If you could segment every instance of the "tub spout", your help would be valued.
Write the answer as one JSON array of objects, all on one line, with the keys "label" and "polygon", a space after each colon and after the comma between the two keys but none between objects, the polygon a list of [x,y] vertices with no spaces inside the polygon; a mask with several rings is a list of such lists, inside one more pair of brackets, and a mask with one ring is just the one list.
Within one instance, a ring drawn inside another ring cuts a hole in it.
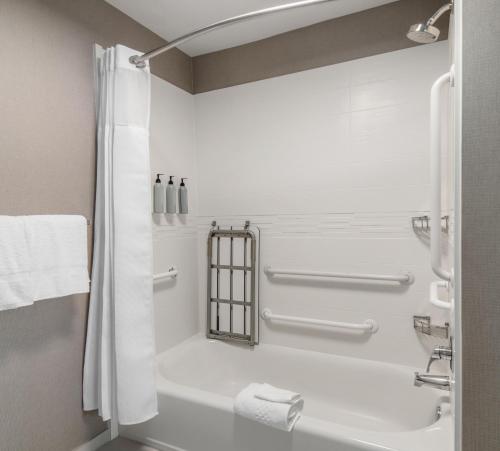
[{"label": "tub spout", "polygon": [[420,372],[415,372],[415,378],[414,382],[415,386],[419,387],[424,385],[439,389],[444,390],[450,391],[451,385],[451,381],[450,376],[441,375],[423,374],[418,373]]}]

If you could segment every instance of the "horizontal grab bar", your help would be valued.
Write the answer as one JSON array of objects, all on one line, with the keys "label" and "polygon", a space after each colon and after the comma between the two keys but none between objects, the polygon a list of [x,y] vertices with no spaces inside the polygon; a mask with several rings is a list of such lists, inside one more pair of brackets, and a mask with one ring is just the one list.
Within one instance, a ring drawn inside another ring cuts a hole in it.
[{"label": "horizontal grab bar", "polygon": [[351,279],[373,280],[380,281],[392,281],[404,284],[410,284],[414,282],[414,277],[412,273],[408,272],[404,274],[396,275],[359,274],[353,273],[344,273],[328,272],[316,271],[298,270],[275,268],[269,266],[264,267],[264,272],[270,275],[288,275],[301,276],[324,277],[330,278]]},{"label": "horizontal grab bar", "polygon": [[156,281],[168,278],[176,278],[178,274],[178,270],[174,267],[171,267],[168,271],[169,272],[155,274],[153,277],[153,280]]},{"label": "horizontal grab bar", "polygon": [[320,326],[356,330],[360,330],[372,333],[377,332],[379,327],[376,321],[371,319],[367,319],[362,323],[352,323],[332,321],[298,317],[274,314],[267,308],[260,313],[263,320],[273,320],[290,322]]}]

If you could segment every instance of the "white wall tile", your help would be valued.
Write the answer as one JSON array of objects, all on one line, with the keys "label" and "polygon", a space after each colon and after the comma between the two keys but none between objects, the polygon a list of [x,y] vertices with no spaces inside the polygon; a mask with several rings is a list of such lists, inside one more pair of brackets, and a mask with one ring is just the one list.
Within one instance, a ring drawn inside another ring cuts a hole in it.
[{"label": "white wall tile", "polygon": [[153,231],[154,273],[166,272],[172,265],[178,268],[179,276],[174,280],[166,280],[154,283],[155,330],[157,350],[159,353],[198,332],[198,242],[196,232],[196,213],[198,209],[196,156],[195,149],[194,100],[190,94],[154,76],[152,80],[151,122],[150,135],[152,184],[156,173],[189,177],[187,181],[191,214],[184,217],[177,215],[153,215],[154,227]]},{"label": "white wall tile", "polygon": [[[430,87],[434,79],[447,69],[447,46],[446,42],[394,52],[203,94],[196,96],[197,152],[199,174],[199,236],[201,249],[211,218],[226,223],[250,220],[262,229],[261,265],[349,272],[396,273],[411,271],[416,279],[411,286],[352,282],[271,279],[261,273],[261,308],[269,307],[278,313],[344,321],[378,320],[381,330],[369,337],[290,326],[263,324],[261,337],[264,342],[418,366],[424,364],[433,341],[418,337],[412,326],[412,314],[431,313],[437,321],[445,322],[447,314],[430,307],[428,300],[428,285],[434,278],[430,270],[428,247],[411,231],[410,216],[427,212],[429,205],[428,100]],[[204,310],[205,298],[201,279],[200,312]],[[200,255],[200,275],[205,263],[203,250]]]}]

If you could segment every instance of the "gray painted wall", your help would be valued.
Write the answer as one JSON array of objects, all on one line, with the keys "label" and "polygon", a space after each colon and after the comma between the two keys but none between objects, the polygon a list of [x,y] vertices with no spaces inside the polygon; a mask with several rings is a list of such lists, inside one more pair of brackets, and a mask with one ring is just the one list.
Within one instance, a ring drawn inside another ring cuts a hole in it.
[{"label": "gray painted wall", "polygon": [[[199,93],[278,76],[406,48],[418,45],[406,38],[406,33],[410,25],[429,17],[443,4],[443,0],[402,0],[392,3],[302,28],[244,45],[200,56],[194,58],[194,92]],[[438,23],[441,30],[440,39],[447,39],[449,22],[445,19]]]},{"label": "gray painted wall", "polygon": [[462,288],[463,394],[463,451],[500,451],[500,207],[500,2],[496,0],[463,0],[464,18],[463,90],[462,183]]},{"label": "gray painted wall", "polygon": [[[93,66],[93,42],[108,45],[117,42],[144,49],[163,44],[162,40],[101,0],[0,0],[0,60],[4,62],[0,75],[0,214],[18,215],[29,214],[81,214],[92,219],[94,202],[95,136]],[[82,368],[88,296],[80,295],[57,300],[43,301],[34,306],[0,313],[0,450],[5,451],[69,451],[103,431],[105,426],[96,415],[82,413]],[[192,81],[190,58],[178,52],[157,63],[153,71],[189,91]]]}]

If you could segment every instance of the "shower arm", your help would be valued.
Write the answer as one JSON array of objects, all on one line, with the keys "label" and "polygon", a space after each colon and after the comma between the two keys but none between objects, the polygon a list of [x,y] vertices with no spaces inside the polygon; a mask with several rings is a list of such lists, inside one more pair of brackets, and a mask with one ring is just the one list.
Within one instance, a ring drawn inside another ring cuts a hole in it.
[{"label": "shower arm", "polygon": [[427,26],[431,26],[435,24],[441,16],[447,12],[447,11],[451,11],[453,7],[453,2],[451,2],[446,4],[441,7],[427,20],[426,24]]},{"label": "shower arm", "polygon": [[195,38],[224,27],[270,14],[281,12],[293,9],[331,2],[337,0],[304,0],[302,1],[276,6],[255,11],[232,17],[215,23],[184,35],[159,48],[154,49],[141,55],[135,55],[129,58],[130,63],[139,68],[145,68],[147,61],[180,45]]}]

